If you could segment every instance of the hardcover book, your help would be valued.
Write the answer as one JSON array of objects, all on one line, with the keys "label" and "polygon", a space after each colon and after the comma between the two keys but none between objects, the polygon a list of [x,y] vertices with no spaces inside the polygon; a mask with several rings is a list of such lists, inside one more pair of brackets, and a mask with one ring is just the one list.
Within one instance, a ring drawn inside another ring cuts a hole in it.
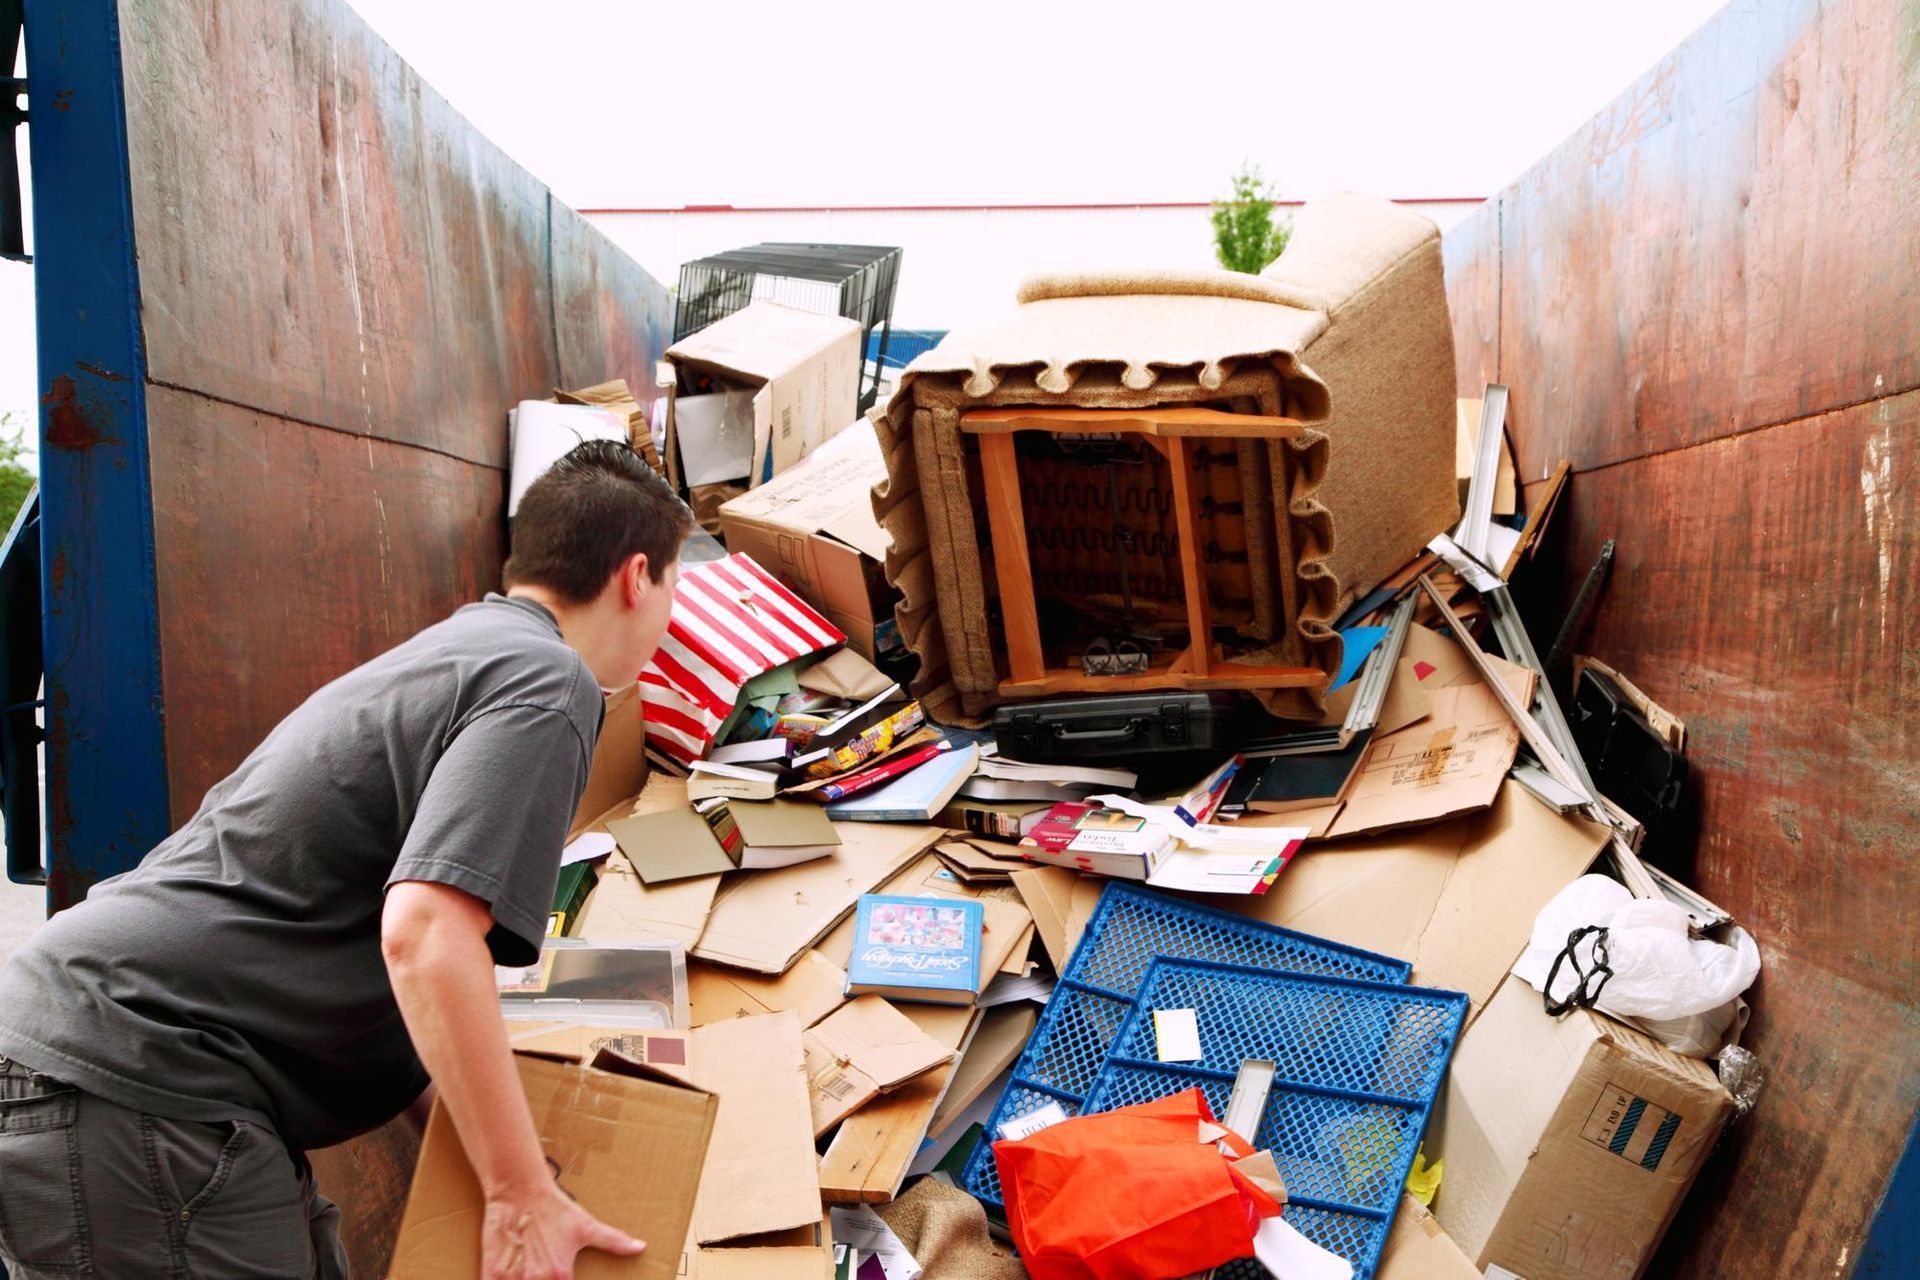
[{"label": "hardcover book", "polygon": [[861,896],[856,912],[854,945],[848,969],[847,995],[876,994],[900,1000],[972,1004],[979,986],[984,911],[978,901],[965,899],[921,898],[870,894]]}]

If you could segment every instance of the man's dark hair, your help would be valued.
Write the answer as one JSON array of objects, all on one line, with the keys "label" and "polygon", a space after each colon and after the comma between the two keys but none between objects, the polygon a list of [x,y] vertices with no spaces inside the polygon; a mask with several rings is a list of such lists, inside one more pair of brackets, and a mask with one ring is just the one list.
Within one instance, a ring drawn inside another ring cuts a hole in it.
[{"label": "man's dark hair", "polygon": [[502,574],[507,586],[532,585],[547,588],[571,603],[582,604],[595,600],[617,567],[634,553],[645,553],[652,581],[658,582],[677,555],[693,520],[691,510],[629,444],[597,439],[574,447],[533,483],[523,495],[511,528],[511,552]]}]

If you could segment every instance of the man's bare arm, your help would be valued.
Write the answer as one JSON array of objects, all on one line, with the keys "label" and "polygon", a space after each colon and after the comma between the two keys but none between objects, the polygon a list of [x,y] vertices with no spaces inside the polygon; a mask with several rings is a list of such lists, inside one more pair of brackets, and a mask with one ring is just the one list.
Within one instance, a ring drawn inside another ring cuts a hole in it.
[{"label": "man's bare arm", "polygon": [[382,917],[382,948],[396,998],[414,1044],[456,1128],[487,1200],[483,1240],[483,1266],[486,1279],[571,1277],[575,1254],[586,1246],[630,1257],[644,1245],[595,1219],[560,1190],[546,1162],[509,1048],[486,937],[494,922],[487,904],[462,891],[439,883],[407,881],[389,889]]}]

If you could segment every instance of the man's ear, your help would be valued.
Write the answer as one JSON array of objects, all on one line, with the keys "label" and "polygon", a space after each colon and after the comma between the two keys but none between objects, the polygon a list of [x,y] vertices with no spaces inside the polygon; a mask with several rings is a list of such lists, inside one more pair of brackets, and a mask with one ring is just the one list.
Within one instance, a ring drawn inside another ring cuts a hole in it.
[{"label": "man's ear", "polygon": [[648,593],[654,586],[650,573],[650,565],[646,553],[635,553],[621,563],[620,576],[624,604],[629,608],[637,608]]}]

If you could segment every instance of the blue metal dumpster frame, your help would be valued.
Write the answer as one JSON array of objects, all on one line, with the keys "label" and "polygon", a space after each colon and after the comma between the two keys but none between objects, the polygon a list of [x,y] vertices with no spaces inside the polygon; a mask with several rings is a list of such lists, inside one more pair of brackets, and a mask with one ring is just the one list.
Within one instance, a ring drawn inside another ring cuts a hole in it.
[{"label": "blue metal dumpster frame", "polygon": [[118,5],[97,0],[26,0],[24,21],[32,159],[40,407],[41,599],[47,706],[46,885],[50,912],[79,901],[96,881],[131,867],[170,830],[162,697],[139,277],[134,238]]}]

